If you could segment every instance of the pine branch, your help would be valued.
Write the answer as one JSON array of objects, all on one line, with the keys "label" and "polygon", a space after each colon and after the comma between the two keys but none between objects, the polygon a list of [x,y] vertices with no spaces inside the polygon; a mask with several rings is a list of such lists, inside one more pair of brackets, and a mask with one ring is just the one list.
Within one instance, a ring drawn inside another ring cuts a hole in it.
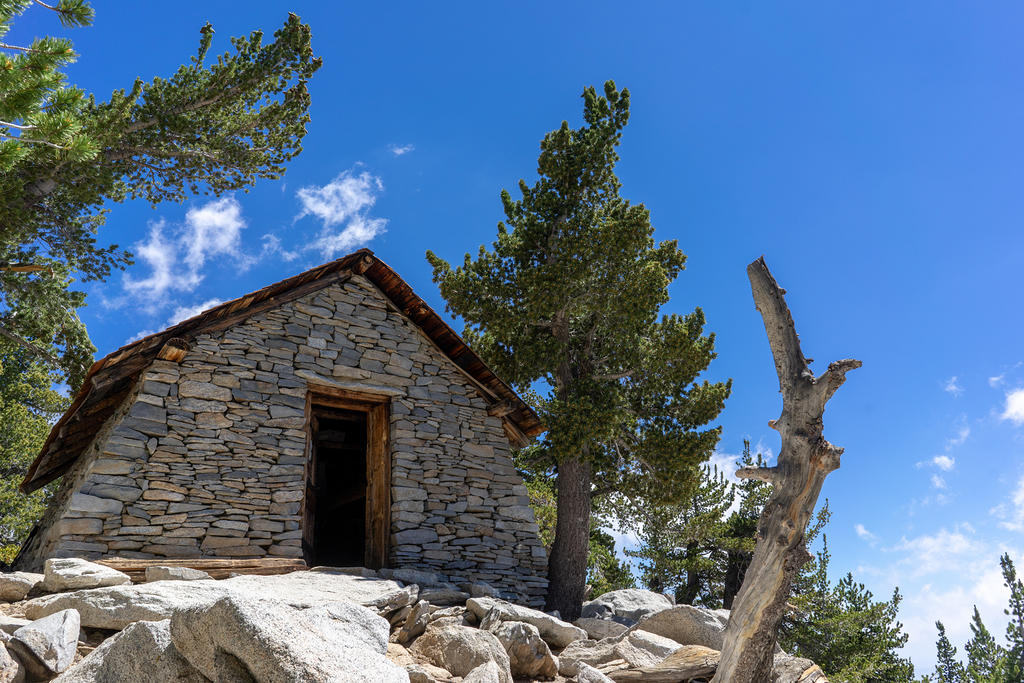
[{"label": "pine branch", "polygon": [[45,360],[53,366],[60,367],[60,360],[41,347],[23,338],[10,330],[0,322],[0,336],[12,341],[28,350],[35,355]]}]

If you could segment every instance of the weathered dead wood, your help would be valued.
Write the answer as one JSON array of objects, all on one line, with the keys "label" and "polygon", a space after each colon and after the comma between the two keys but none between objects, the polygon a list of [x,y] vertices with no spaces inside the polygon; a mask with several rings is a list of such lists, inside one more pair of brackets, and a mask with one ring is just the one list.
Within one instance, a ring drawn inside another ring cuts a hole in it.
[{"label": "weathered dead wood", "polygon": [[143,582],[146,568],[152,566],[185,567],[206,571],[213,579],[223,579],[235,574],[270,575],[284,574],[307,569],[307,565],[302,559],[292,558],[261,558],[223,559],[219,558],[159,559],[145,559],[110,557],[97,560],[98,563],[125,573],[135,582]]},{"label": "weathered dead wood", "polygon": [[167,340],[166,342],[157,353],[157,358],[174,362],[180,364],[184,359],[190,349],[190,345],[186,340],[176,337],[174,337]]},{"label": "weathered dead wood", "polygon": [[801,349],[792,316],[784,298],[785,291],[777,285],[762,257],[747,267],[756,306],[762,316],[778,374],[783,401],[780,419],[768,423],[781,434],[781,447],[777,466],[770,468],[740,470],[736,475],[770,482],[774,486],[758,524],[756,549],[733,607],[726,631],[721,662],[712,683],[759,683],[770,680],[776,637],[795,574],[810,557],[805,547],[804,534],[826,476],[839,467],[842,450],[824,439],[822,417],[827,401],[844,382],[846,372],[861,366],[861,361],[849,359],[832,362],[820,378],[814,376]]},{"label": "weathered dead wood", "polygon": [[617,683],[683,683],[693,678],[706,676],[715,672],[719,662],[720,652],[700,645],[686,645],[672,653],[664,660],[655,666],[616,671],[606,674]]}]

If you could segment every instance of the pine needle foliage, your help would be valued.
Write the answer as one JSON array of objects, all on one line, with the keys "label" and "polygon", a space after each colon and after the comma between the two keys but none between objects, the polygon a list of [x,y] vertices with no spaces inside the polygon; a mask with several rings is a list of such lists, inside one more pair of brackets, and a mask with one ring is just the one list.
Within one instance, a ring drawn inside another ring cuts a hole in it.
[{"label": "pine needle foliage", "polygon": [[74,288],[74,281],[102,280],[130,262],[130,255],[116,245],[101,245],[97,233],[111,204],[137,198],[150,202],[179,201],[198,193],[220,194],[247,188],[259,179],[276,179],[299,152],[309,118],[308,81],[321,64],[310,46],[310,29],[292,14],[268,42],[261,31],[231,40],[232,50],[208,60],[214,32],[209,24],[201,28],[197,53],[168,78],[141,79],[103,99],[68,84],[64,70],[76,57],[69,39],[42,37],[25,46],[3,42],[17,17],[31,7],[52,10],[65,29],[90,25],[94,11],[85,0],[61,0],[55,6],[29,0],[0,0],[0,319],[0,336],[21,346],[61,374],[74,389],[81,381],[95,351],[75,310],[84,304],[84,293]]},{"label": "pine needle foliage", "polygon": [[730,384],[695,381],[714,357],[714,335],[705,335],[703,311],[658,317],[660,309],[668,300],[668,286],[683,269],[685,257],[673,240],[655,243],[648,210],[621,197],[615,168],[622,131],[629,118],[629,92],[608,81],[601,96],[592,86],[584,89],[584,126],[574,129],[566,122],[542,139],[536,183],[519,182],[520,200],[503,190],[501,197],[505,215],[495,242],[455,268],[432,252],[426,254],[449,311],[463,318],[467,340],[502,377],[524,390],[536,382],[548,389],[535,404],[547,428],[534,470],[558,469],[558,521],[550,561],[548,606],[573,619],[583,596],[591,498],[616,491],[629,495],[639,487],[660,483],[663,497],[677,497],[694,484],[698,464],[708,458],[719,437],[719,428],[701,429],[721,412]]}]

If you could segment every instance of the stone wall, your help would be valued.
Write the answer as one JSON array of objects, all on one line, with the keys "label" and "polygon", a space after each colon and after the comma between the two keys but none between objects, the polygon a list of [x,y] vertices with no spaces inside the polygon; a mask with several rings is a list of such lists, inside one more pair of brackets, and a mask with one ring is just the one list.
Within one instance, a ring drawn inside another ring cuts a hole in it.
[{"label": "stone wall", "polygon": [[481,393],[441,351],[366,279],[357,276],[248,319],[222,332],[198,336],[181,364],[157,360],[142,374],[134,391],[68,473],[36,535],[21,553],[20,566],[37,566],[48,556],[196,557],[301,556],[302,499],[304,491],[305,405],[308,383],[364,389],[391,396],[392,504],[390,566],[432,569],[447,575],[452,582],[484,581],[536,604],[546,590],[546,557],[522,481],[515,472],[501,420],[490,416]]}]

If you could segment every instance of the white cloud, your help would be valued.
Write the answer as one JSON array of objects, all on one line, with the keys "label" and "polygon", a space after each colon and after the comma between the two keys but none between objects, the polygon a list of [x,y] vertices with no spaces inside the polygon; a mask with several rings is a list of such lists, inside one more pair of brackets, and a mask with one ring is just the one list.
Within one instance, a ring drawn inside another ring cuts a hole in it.
[{"label": "white cloud", "polygon": [[410,144],[402,145],[401,146],[392,144],[389,148],[392,153],[396,156],[401,156],[410,152],[415,149],[414,145]]},{"label": "white cloud", "polygon": [[944,387],[944,391],[953,395],[958,396],[963,393],[963,389],[958,383],[958,376],[952,376],[946,383]]},{"label": "white cloud", "polygon": [[330,259],[349,252],[360,246],[369,242],[375,237],[383,232],[387,223],[386,219],[354,217],[340,233],[334,233],[324,230],[314,243],[315,248],[326,258]]},{"label": "white cloud", "polygon": [[957,524],[951,532],[944,528],[932,535],[924,535],[908,539],[904,537],[901,542],[889,550],[907,553],[903,561],[912,576],[922,576],[948,570],[952,567],[982,556],[985,546],[974,538],[974,528],[968,523]]},{"label": "white cloud", "polygon": [[[369,217],[368,212],[376,202],[378,195],[383,189],[382,180],[365,171],[356,175],[350,170],[342,173],[327,185],[301,188],[297,194],[303,209],[296,217],[296,221],[308,215],[313,215],[321,220],[323,228],[316,238],[304,248],[317,250],[324,258],[332,258],[339,254],[347,252],[367,243],[385,231],[387,219]],[[339,231],[335,226],[343,226]]]},{"label": "white cloud", "polygon": [[[170,327],[201,313],[224,302],[218,298],[214,298],[192,306],[178,306],[171,314],[166,321],[163,329]],[[129,338],[125,343],[128,344],[163,330],[146,329]]]},{"label": "white cloud", "polygon": [[299,257],[301,252],[298,250],[289,250],[284,248],[280,239],[276,235],[268,233],[261,238],[263,243],[260,255],[260,258],[276,254],[280,256],[285,262],[289,262],[293,261]]},{"label": "white cloud", "polygon": [[947,451],[954,447],[962,445],[970,435],[971,431],[969,426],[966,425],[966,422],[962,422],[961,426],[958,428],[957,435],[947,441],[946,447]]},{"label": "white cloud", "polygon": [[1006,394],[1006,402],[1004,411],[1001,416],[1002,419],[1008,419],[1019,425],[1024,423],[1024,389],[1017,389]]},{"label": "white cloud", "polygon": [[1021,477],[1018,481],[1010,500],[1012,507],[1012,511],[1005,503],[1001,503],[991,508],[990,513],[1002,520],[999,525],[1004,528],[1013,531],[1024,531],[1024,477]]},{"label": "white cloud", "polygon": [[376,193],[384,189],[380,179],[365,171],[356,176],[350,171],[344,171],[330,183],[320,187],[312,186],[302,188],[296,193],[304,208],[296,219],[311,214],[321,219],[324,226],[328,227],[342,223],[372,207],[376,201]]},{"label": "white cloud", "polygon": [[189,291],[195,287],[201,279],[196,273],[178,268],[179,262],[178,245],[176,240],[170,239],[164,234],[165,222],[161,221],[151,224],[147,240],[134,244],[134,254],[139,261],[143,262],[150,268],[151,274],[144,279],[136,279],[126,273],[123,279],[123,286],[130,294],[138,296],[143,308],[151,308],[160,305],[168,291],[175,290]]},{"label": "white cloud", "polygon": [[945,455],[939,455],[932,458],[932,463],[940,469],[944,471],[950,471],[954,466],[955,462],[955,458]]},{"label": "white cloud", "polygon": [[994,376],[988,378],[988,382],[990,386],[994,388],[1000,385],[1004,381],[1005,377],[1005,373],[1001,373],[1000,375]]},{"label": "white cloud", "polygon": [[856,533],[858,537],[869,542],[873,543],[877,540],[877,536],[871,532],[861,523],[857,523],[854,528]]},{"label": "white cloud", "polygon": [[241,232],[247,224],[242,217],[240,204],[232,197],[225,197],[188,211],[185,218],[185,229],[182,239],[185,250],[185,262],[193,272],[198,272],[210,257],[221,255],[235,256],[235,260],[246,261],[240,252]]},{"label": "white cloud", "polygon": [[[245,254],[241,247],[241,232],[246,226],[241,206],[233,197],[225,197],[190,209],[186,213],[184,224],[170,230],[164,220],[151,224],[147,238],[132,247],[139,263],[148,267],[151,274],[144,278],[137,278],[128,273],[123,276],[123,288],[140,308],[152,312],[168,304],[168,294],[175,291],[190,292],[203,281],[203,271],[209,262],[223,264],[223,257],[229,257],[236,269],[245,270],[260,258]],[[121,297],[115,300],[119,306],[129,302],[129,297]]]},{"label": "white cloud", "polygon": [[221,299],[213,298],[192,306],[181,306],[177,307],[168,319],[166,325],[169,327],[195,316],[224,302]]},{"label": "white cloud", "polygon": [[944,478],[936,473],[931,476],[931,482],[933,487],[937,489],[943,490],[947,488],[947,484]]}]

